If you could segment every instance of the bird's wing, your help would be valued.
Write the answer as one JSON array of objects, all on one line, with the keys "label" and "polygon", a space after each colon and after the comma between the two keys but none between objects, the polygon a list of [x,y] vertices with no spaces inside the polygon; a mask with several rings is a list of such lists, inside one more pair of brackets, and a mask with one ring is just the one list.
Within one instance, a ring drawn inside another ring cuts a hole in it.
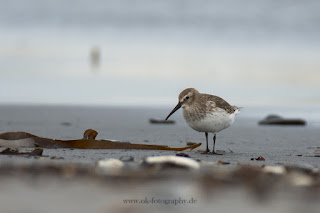
[{"label": "bird's wing", "polygon": [[216,107],[216,103],[214,101],[210,100],[209,99],[206,103],[207,108],[215,108]]},{"label": "bird's wing", "polygon": [[[229,113],[233,113],[235,110],[228,102],[221,98],[217,96],[211,95],[206,95],[207,100],[207,104],[208,103],[212,106],[217,107],[223,109]],[[214,105],[212,103],[213,101]]]}]

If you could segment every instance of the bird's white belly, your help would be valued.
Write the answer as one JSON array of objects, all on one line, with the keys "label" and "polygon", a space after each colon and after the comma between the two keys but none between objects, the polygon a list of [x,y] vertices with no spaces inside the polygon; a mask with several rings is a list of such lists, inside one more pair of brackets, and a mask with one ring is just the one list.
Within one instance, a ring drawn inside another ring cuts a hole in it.
[{"label": "bird's white belly", "polygon": [[235,114],[230,114],[226,112],[223,112],[219,111],[217,112],[213,112],[209,114],[206,115],[203,119],[199,120],[192,120],[186,119],[186,121],[190,127],[197,131],[202,132],[207,132],[216,133],[228,127],[234,123]]}]

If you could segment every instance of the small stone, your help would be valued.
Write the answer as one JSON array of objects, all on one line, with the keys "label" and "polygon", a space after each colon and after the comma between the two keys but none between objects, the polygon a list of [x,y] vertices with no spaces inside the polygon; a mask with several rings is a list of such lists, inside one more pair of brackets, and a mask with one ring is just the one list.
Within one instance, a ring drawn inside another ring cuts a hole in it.
[{"label": "small stone", "polygon": [[257,157],[259,158],[253,158],[249,159],[252,161],[254,160],[261,161],[265,161],[265,158],[261,156]]},{"label": "small stone", "polygon": [[227,162],[220,160],[216,163],[223,165],[231,164],[229,163],[231,162]]},{"label": "small stone", "polygon": [[98,132],[92,129],[88,129],[84,132],[83,137],[83,139],[94,140],[98,134]]},{"label": "small stone", "polygon": [[301,119],[291,119],[283,118],[277,115],[269,115],[264,119],[260,121],[259,120],[259,125],[306,125],[307,122],[305,120]]},{"label": "small stone", "polygon": [[186,157],[190,158],[190,156],[188,154],[184,153],[180,152],[182,153],[177,153],[176,156]]},{"label": "small stone", "polygon": [[30,152],[30,155],[34,155],[41,156],[43,152],[43,149],[41,148],[36,148],[38,149],[34,149],[34,150]]},{"label": "small stone", "polygon": [[191,146],[196,144],[198,143],[192,142],[187,142],[186,144],[187,146]]},{"label": "small stone", "polygon": [[260,156],[254,160],[261,161],[265,161],[265,158],[261,156]]},{"label": "small stone", "polygon": [[49,158],[51,159],[65,159],[62,157],[53,156],[51,157]]},{"label": "small stone", "polygon": [[124,162],[130,162],[134,161],[134,157],[130,156],[122,156],[118,159]]}]

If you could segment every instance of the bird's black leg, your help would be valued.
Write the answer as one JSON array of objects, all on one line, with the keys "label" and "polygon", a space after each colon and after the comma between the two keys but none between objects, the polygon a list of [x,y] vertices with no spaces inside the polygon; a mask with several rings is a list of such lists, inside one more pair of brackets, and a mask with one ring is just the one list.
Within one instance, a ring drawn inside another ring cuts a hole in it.
[{"label": "bird's black leg", "polygon": [[214,133],[213,140],[213,149],[212,153],[215,154],[216,154],[215,149],[216,133]]},{"label": "bird's black leg", "polygon": [[205,132],[206,140],[206,151],[201,154],[206,154],[210,152],[210,151],[208,147],[208,134],[209,133]]}]

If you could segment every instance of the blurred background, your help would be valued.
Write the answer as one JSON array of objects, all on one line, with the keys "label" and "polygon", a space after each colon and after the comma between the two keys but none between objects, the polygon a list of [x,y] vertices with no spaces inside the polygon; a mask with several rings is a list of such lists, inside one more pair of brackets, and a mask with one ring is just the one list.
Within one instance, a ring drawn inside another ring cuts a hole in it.
[{"label": "blurred background", "polygon": [[320,106],[320,1],[280,0],[276,1],[266,0],[228,0],[224,1],[212,0],[161,0],[9,0],[0,0],[0,104],[65,104],[100,105],[174,106],[178,95],[184,88],[193,87],[202,92],[215,94],[224,98],[233,104],[244,106],[270,105],[301,106],[305,104],[312,106]]}]

